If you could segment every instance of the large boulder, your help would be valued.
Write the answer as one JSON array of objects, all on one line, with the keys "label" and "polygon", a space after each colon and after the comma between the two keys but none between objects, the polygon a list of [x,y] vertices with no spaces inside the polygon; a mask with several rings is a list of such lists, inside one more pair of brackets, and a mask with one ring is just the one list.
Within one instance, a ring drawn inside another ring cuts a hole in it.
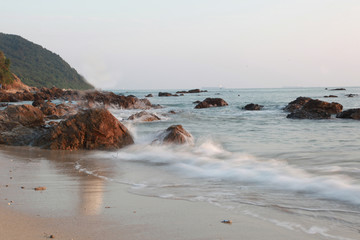
[{"label": "large boulder", "polygon": [[44,124],[44,116],[42,112],[37,108],[31,105],[25,105],[27,104],[23,105],[10,105],[4,110],[0,112],[0,120],[12,122],[16,122],[24,126],[28,127],[32,127],[39,126]]},{"label": "large boulder", "polygon": [[353,109],[349,109],[337,114],[336,117],[339,118],[344,118],[360,120],[360,108],[357,108]]},{"label": "large boulder", "polygon": [[157,121],[161,120],[158,116],[152,113],[149,113],[145,111],[140,111],[142,112],[139,112],[130,116],[128,119],[129,120],[134,120],[146,122]]},{"label": "large boulder", "polygon": [[206,98],[206,99],[195,106],[196,109],[202,108],[217,107],[227,106],[228,104],[227,102],[220,98]]},{"label": "large boulder", "polygon": [[243,109],[248,110],[260,110],[265,106],[261,105],[260,105],[252,103],[251,104],[247,104],[247,105],[243,107]]},{"label": "large boulder", "polygon": [[134,142],[128,130],[106,109],[88,109],[74,115],[63,121],[52,129],[41,138],[40,140],[35,144],[44,148],[66,150],[89,149],[117,149],[134,143]]},{"label": "large boulder", "polygon": [[291,113],[287,115],[287,118],[300,119],[330,119],[332,114],[336,114],[342,111],[343,105],[334,102],[330,103],[323,101],[311,99],[312,98],[299,97],[294,101],[290,102],[284,109],[286,111],[290,111]]},{"label": "large boulder", "polygon": [[311,100],[311,98],[307,97],[298,97],[297,99],[289,103],[284,109],[284,111],[293,112],[298,109],[302,108],[307,102]]},{"label": "large boulder", "polygon": [[154,141],[154,142],[158,142],[168,144],[168,143],[175,144],[193,143],[193,138],[191,134],[186,131],[182,126],[183,125],[172,125],[157,137],[159,138]]}]

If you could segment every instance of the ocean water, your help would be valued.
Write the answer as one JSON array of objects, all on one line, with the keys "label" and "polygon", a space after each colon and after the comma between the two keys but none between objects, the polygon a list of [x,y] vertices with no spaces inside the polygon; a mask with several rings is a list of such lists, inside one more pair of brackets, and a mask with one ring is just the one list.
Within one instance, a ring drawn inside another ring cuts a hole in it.
[{"label": "ocean water", "polygon": [[[80,158],[74,166],[77,171],[95,176],[104,180],[128,185],[130,193],[154,197],[211,203],[222,208],[271,222],[278,227],[309,233],[309,239],[325,238],[330,239],[360,239],[360,121],[334,118],[323,120],[295,120],[286,118],[287,113],[282,110],[289,102],[300,96],[341,103],[345,109],[360,107],[360,97],[348,98],[345,94],[360,94],[360,88],[349,88],[345,91],[330,91],[323,88],[282,88],[280,89],[211,89],[207,92],[191,94],[177,97],[156,97],[159,90],[145,91],[113,91],[120,94],[134,95],[142,99],[147,93],[152,93],[151,103],[163,106],[163,108],[147,110],[161,117],[161,121],[149,122],[127,121],[129,116],[142,110],[131,110],[111,109],[112,113],[131,131],[135,141],[133,146],[110,152],[94,152],[92,158]],[[194,138],[187,144],[179,146],[152,144],[153,140],[167,128],[175,124],[181,124]],[[195,109],[194,101],[203,100],[208,97],[219,97],[228,102],[229,106],[203,109]],[[257,103],[265,106],[261,111],[246,111],[241,108],[249,103]],[[337,95],[339,98],[323,98],[329,94]],[[177,90],[160,90],[174,93]],[[176,114],[168,113],[175,110]]]}]

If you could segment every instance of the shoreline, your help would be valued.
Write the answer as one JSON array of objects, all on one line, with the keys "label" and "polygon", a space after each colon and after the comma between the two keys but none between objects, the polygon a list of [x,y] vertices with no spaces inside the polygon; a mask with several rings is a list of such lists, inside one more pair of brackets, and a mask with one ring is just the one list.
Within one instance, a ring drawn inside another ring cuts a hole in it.
[{"label": "shoreline", "polygon": [[[0,191],[1,197],[0,212],[0,230],[4,239],[46,239],[53,235],[57,239],[147,239],[151,240],[160,239],[275,239],[308,239],[312,236],[297,230],[291,230],[277,226],[272,223],[250,216],[218,207],[205,202],[192,202],[181,200],[171,200],[137,195],[129,193],[126,185],[110,182],[76,171],[73,167],[71,158],[77,158],[81,153],[70,154],[66,153],[62,156],[51,151],[19,147],[6,147],[0,146]],[[31,187],[37,187],[42,185],[48,188],[44,191],[34,191]],[[232,224],[220,223],[226,219],[232,220]],[[315,239],[327,239],[316,233]]]}]

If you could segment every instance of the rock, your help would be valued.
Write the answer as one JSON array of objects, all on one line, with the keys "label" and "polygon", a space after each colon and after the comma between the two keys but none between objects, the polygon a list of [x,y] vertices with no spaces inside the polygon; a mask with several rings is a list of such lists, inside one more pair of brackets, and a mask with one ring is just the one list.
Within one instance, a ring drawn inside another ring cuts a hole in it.
[{"label": "rock", "polygon": [[333,89],[328,89],[331,91],[344,91],[347,89],[343,88],[337,88]]},{"label": "rock", "polygon": [[160,97],[169,96],[173,96],[173,94],[166,92],[159,92],[158,95]]},{"label": "rock", "polygon": [[354,97],[359,95],[357,94],[347,94],[344,96],[349,97]]},{"label": "rock", "polygon": [[227,102],[220,98],[206,98],[206,99],[195,106],[196,109],[202,108],[217,107],[227,106],[228,104]]},{"label": "rock", "polygon": [[154,141],[159,141],[163,143],[167,143],[180,144],[189,143],[193,142],[193,138],[191,134],[186,131],[182,126],[183,125],[173,125],[166,129],[166,131],[159,135],[158,139]]},{"label": "rock", "polygon": [[349,109],[337,114],[336,117],[338,118],[342,118],[353,119],[360,120],[360,108],[356,108],[354,109]]},{"label": "rock", "polygon": [[189,90],[188,93],[199,93],[202,91],[199,89],[191,89],[193,90]]},{"label": "rock", "polygon": [[194,101],[193,104],[198,104],[202,102],[198,100],[196,101]]},{"label": "rock", "polygon": [[33,189],[36,191],[42,191],[46,190],[46,187],[37,187]]},{"label": "rock", "polygon": [[0,120],[13,122],[17,122],[22,125],[25,126],[30,127],[39,126],[44,124],[44,116],[42,112],[37,108],[31,105],[9,105],[6,109],[0,112]]},{"label": "rock", "polygon": [[153,97],[153,95],[151,94],[149,94],[144,97]]},{"label": "rock", "polygon": [[315,111],[322,112],[326,112],[330,114],[336,114],[341,112],[343,108],[344,107],[340,104],[335,102],[330,103],[323,101],[310,99],[303,107],[302,110],[308,111],[311,112],[317,112]]},{"label": "rock", "polygon": [[128,130],[106,109],[88,109],[78,113],[61,122],[56,126],[41,137],[35,144],[44,148],[66,150],[89,149],[117,149],[134,143],[134,142]]},{"label": "rock", "polygon": [[37,98],[37,99],[33,101],[32,106],[36,107],[41,105],[45,103],[44,99],[40,98]]},{"label": "rock", "polygon": [[303,107],[307,102],[311,100],[311,98],[307,97],[298,97],[297,99],[289,103],[284,109],[284,111],[292,112]]},{"label": "rock", "polygon": [[128,119],[129,120],[138,120],[146,122],[157,121],[161,120],[157,115],[150,113],[149,113],[145,111],[140,111],[142,112],[139,112],[130,116]]},{"label": "rock", "polygon": [[324,96],[324,98],[337,98],[339,96],[333,95],[327,95],[329,96]]},{"label": "rock", "polygon": [[302,109],[298,109],[287,115],[287,118],[296,119],[329,119],[331,118],[331,114],[327,113],[323,111],[314,111],[312,112],[306,111]]},{"label": "rock", "polygon": [[244,107],[243,108],[243,109],[248,110],[261,110],[263,107],[263,105],[261,105],[250,103],[252,104],[248,104]]}]

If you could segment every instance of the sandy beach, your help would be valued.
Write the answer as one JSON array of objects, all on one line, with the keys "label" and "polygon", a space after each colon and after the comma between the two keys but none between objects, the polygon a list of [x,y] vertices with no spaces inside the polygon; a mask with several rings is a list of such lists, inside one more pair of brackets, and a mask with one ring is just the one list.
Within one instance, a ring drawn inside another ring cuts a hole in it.
[{"label": "sandy beach", "polygon": [[[309,234],[299,231],[279,227],[272,223],[243,214],[236,213],[204,202],[192,202],[180,200],[171,200],[135,195],[128,192],[126,185],[110,182],[79,172],[73,168],[74,160],[85,152],[71,153],[51,151],[46,151],[30,148],[1,146],[0,164],[1,180],[0,194],[1,198],[0,211],[0,227],[1,239],[7,240],[24,239],[46,239],[52,236],[58,239],[178,239],[310,239]],[[48,189],[42,191],[35,191],[34,187],[44,186]],[[232,224],[220,223],[226,219],[232,220]],[[327,239],[315,234],[313,239]]]}]

